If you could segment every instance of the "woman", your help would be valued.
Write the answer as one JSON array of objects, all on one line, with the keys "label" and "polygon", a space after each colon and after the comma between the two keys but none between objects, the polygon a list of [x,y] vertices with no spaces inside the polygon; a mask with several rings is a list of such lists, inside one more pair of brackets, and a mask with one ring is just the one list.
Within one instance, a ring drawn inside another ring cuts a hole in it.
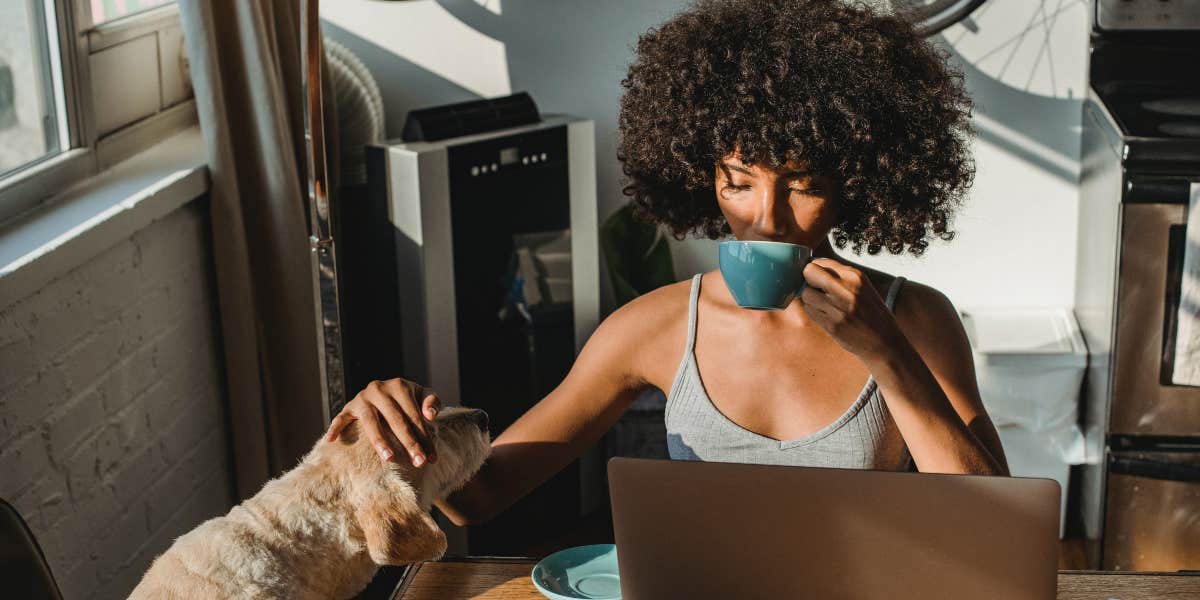
[{"label": "woman", "polygon": [[[640,38],[621,101],[619,158],[630,183],[625,189],[645,216],[675,233],[789,242],[814,248],[816,257],[803,272],[808,288],[784,311],[757,312],[737,307],[717,270],[653,291],[617,310],[598,327],[561,384],[496,438],[486,468],[439,507],[457,524],[480,522],[499,512],[573,460],[610,428],[639,393],[650,385],[669,392],[665,418],[672,458],[901,470],[913,463],[922,472],[1007,474],[1001,444],[978,396],[969,344],[952,304],[935,289],[851,263],[831,247],[921,255],[932,236],[951,239],[948,223],[973,174],[966,138],[970,105],[960,80],[938,52],[903,23],[836,0],[703,0]],[[369,385],[332,421],[329,438],[357,419],[385,461],[401,450],[418,466],[431,459],[430,422],[440,406],[437,396],[414,383],[398,379]]]}]

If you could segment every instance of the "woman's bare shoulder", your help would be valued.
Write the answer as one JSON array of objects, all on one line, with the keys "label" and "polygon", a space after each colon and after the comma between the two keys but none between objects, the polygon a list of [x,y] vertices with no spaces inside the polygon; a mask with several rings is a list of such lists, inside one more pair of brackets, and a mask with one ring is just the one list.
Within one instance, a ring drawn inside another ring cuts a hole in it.
[{"label": "woman's bare shoulder", "polygon": [[691,284],[689,280],[666,285],[640,296],[625,304],[610,315],[602,326],[612,330],[611,334],[641,338],[651,335],[658,337],[667,331],[681,325],[686,326],[686,314]]},{"label": "woman's bare shoulder", "polygon": [[957,324],[959,319],[957,311],[947,296],[936,288],[920,282],[906,279],[897,294],[894,311],[899,321],[915,328],[931,328],[944,327],[950,318]]},{"label": "woman's bare shoulder", "polygon": [[[923,338],[929,338],[927,342],[935,342],[946,333],[955,334],[954,328],[962,329],[957,311],[947,296],[934,287],[915,280],[905,278],[899,288],[894,302],[893,313],[897,321],[910,337],[914,335]],[[899,276],[884,271],[847,261],[852,266],[860,270],[872,283],[881,297],[885,297]]]},{"label": "woman's bare shoulder", "polygon": [[691,284],[690,279],[664,286],[642,295],[622,306],[607,317],[593,335],[593,340],[610,349],[629,369],[649,382],[657,385],[663,376],[674,372],[675,365],[671,364],[669,371],[662,367],[671,361],[665,357],[676,357],[681,354],[686,341],[687,313]]},{"label": "woman's bare shoulder", "polygon": [[970,347],[958,310],[944,293],[933,287],[916,281],[906,280],[898,293],[893,311],[897,322],[915,348],[927,358],[947,354],[956,359],[970,358]]}]

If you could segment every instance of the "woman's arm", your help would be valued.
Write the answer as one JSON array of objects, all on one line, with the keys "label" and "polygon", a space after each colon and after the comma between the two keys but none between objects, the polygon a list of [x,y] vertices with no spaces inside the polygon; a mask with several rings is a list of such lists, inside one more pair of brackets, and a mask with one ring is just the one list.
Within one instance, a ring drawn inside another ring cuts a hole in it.
[{"label": "woman's arm", "polygon": [[893,317],[865,277],[858,270],[829,259],[818,259],[804,272],[811,286],[803,293],[807,311],[845,348],[858,356],[872,373],[919,470],[929,472],[1005,475],[1009,474],[1000,441],[979,397],[970,347],[956,311],[945,296],[933,289],[913,282],[903,287]]},{"label": "woman's arm", "polygon": [[[493,440],[492,451],[483,468],[461,490],[437,505],[450,519],[459,525],[482,522],[497,514],[571,462],[608,430],[648,383],[646,373],[656,373],[655,383],[664,378],[651,359],[655,352],[669,352],[674,346],[664,349],[663,330],[679,319],[679,305],[686,301],[687,290],[676,284],[642,296],[610,315],[592,334],[564,381]],[[332,422],[327,438],[334,439],[345,426],[356,419],[383,459],[390,460],[398,450],[419,468],[426,460],[434,461],[431,423],[440,404],[435,394],[412,382],[399,379],[374,383],[357,395]]]},{"label": "woman's arm", "polygon": [[897,303],[897,315],[901,333],[889,344],[890,352],[869,359],[868,368],[875,374],[887,404],[903,435],[919,470],[926,472],[965,473],[1008,475],[1009,471],[998,434],[982,403],[978,389],[971,348],[957,312],[949,300],[937,290],[918,284],[903,287],[907,299],[903,304]]},{"label": "woman's arm", "polygon": [[562,383],[520,417],[493,441],[491,453],[481,470],[463,488],[436,506],[456,524],[463,525],[486,521],[508,507],[568,464],[594,443],[613,425],[646,385],[638,367],[640,357],[637,340],[648,332],[633,329],[639,312],[636,300],[609,316],[592,335]]}]

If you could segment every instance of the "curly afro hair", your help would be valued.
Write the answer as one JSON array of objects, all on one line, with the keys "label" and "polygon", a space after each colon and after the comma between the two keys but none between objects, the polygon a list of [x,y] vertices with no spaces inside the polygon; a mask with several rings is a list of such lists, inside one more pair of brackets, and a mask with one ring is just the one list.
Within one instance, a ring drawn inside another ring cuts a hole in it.
[{"label": "curly afro hair", "polygon": [[690,233],[716,239],[731,233],[716,201],[714,175],[718,160],[735,152],[743,162],[778,169],[791,160],[801,161],[811,171],[835,178],[841,185],[839,221],[831,233],[836,246],[874,255],[880,252],[923,254],[932,235],[950,241],[949,220],[973,180],[974,169],[968,147],[970,104],[960,72],[946,64],[946,54],[918,36],[908,23],[841,0],[702,0],[640,37],[623,86],[619,117],[619,159],[628,182],[622,193],[632,197],[642,218],[665,226],[680,240]]}]

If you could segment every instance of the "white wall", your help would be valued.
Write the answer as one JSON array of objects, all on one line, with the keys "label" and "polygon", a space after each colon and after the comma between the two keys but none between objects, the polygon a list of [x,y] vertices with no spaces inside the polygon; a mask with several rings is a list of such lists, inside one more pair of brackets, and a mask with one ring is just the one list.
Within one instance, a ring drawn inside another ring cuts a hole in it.
[{"label": "white wall", "polygon": [[[620,167],[616,159],[616,116],[621,89],[620,84],[638,35],[666,18],[685,4],[677,0],[437,0],[420,0],[388,3],[371,0],[340,0],[321,3],[327,33],[359,56],[377,79],[384,97],[388,137],[400,137],[404,117],[410,109],[529,91],[542,113],[567,113],[595,120],[599,215],[602,220],[628,200],[620,191]],[[601,276],[604,313],[612,308],[611,296],[606,273]]]},{"label": "white wall", "polygon": [[0,308],[0,492],[26,520],[42,548],[65,599],[125,598],[155,557],[183,533],[208,518],[226,512],[232,504],[232,486],[221,360],[206,206],[196,200],[107,249],[29,295]]},{"label": "white wall", "polygon": [[[966,82],[977,103],[975,154],[978,171],[976,184],[957,222],[958,238],[950,244],[937,243],[921,259],[864,256],[863,262],[939,287],[959,306],[1047,306],[1071,304],[1074,278],[1076,187],[1080,110],[1086,64],[1087,0],[1063,0],[1052,10],[1039,0],[990,0],[974,17],[975,31],[956,25],[944,37],[966,72]],[[400,3],[343,0],[321,4],[328,33],[360,56],[378,79],[383,92],[390,136],[398,137],[409,109],[528,90],[544,112],[568,112],[596,121],[599,212],[602,219],[628,200],[620,193],[621,175],[615,156],[619,85],[638,35],[688,4],[682,0],[545,0],[423,0]],[[715,242],[691,240],[674,246],[678,277],[715,267]],[[605,309],[612,304],[604,277]]]},{"label": "white wall", "polygon": [[937,40],[952,51],[954,63],[964,70],[967,86],[976,105],[972,124],[976,131],[973,148],[977,171],[975,183],[955,224],[957,238],[950,243],[935,242],[923,257],[864,257],[861,262],[927,283],[945,292],[959,307],[1024,306],[1072,306],[1074,293],[1078,191],[1078,164],[1082,102],[1086,93],[1088,1],[1065,0],[1053,12],[1039,0],[990,0],[972,18],[978,31],[955,25]]}]

